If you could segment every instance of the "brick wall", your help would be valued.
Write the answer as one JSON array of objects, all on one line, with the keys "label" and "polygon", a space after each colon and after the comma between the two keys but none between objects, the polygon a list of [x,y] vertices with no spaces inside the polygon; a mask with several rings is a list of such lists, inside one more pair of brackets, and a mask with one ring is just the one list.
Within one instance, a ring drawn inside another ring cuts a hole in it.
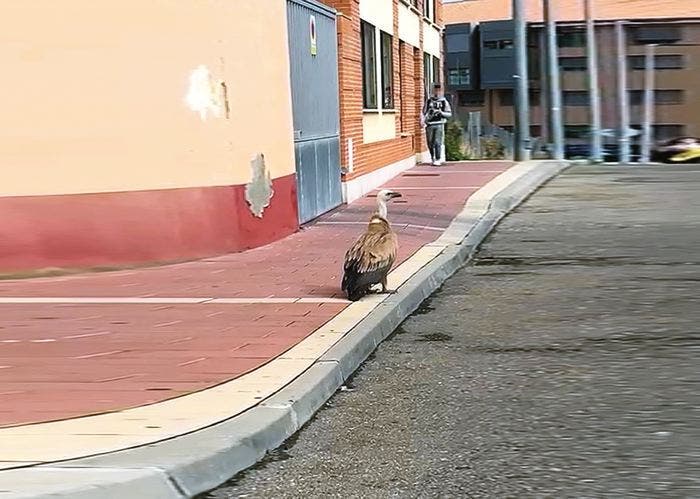
[{"label": "brick wall", "polygon": [[[338,21],[341,151],[343,165],[347,170],[349,163],[348,138],[353,140],[353,172],[344,174],[344,180],[349,180],[391,164],[414,156],[425,148],[424,132],[418,123],[423,101],[423,55],[421,50],[416,49],[408,44],[400,44],[398,36],[398,10],[400,0],[393,0],[394,18],[394,87],[396,139],[364,144],[362,123],[363,111],[360,12],[359,0],[324,0],[327,4],[333,7],[339,12]],[[422,22],[421,24],[421,44],[422,42]],[[441,5],[438,9],[438,16],[441,11]]]}]

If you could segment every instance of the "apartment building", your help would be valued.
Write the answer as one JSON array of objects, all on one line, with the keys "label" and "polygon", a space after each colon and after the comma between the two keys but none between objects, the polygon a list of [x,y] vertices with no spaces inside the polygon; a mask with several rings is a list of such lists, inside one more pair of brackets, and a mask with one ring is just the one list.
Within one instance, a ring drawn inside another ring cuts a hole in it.
[{"label": "apartment building", "polygon": [[[643,78],[645,45],[655,44],[655,101],[653,133],[656,141],[687,135],[700,136],[700,4],[676,1],[634,0],[623,2],[612,0],[594,0],[603,127],[609,131],[608,142],[614,142],[613,131],[619,128],[617,81],[618,61],[615,23],[623,20],[630,108],[630,123],[633,128],[641,128],[643,112]],[[490,122],[508,128],[513,128],[513,70],[515,66],[510,1],[472,0],[445,4],[446,81],[458,114],[463,117],[470,111],[481,111]],[[586,37],[583,19],[583,2],[566,0],[553,3],[557,29],[566,140],[568,144],[585,143],[589,124],[589,99],[587,85]],[[545,40],[540,0],[532,0],[527,3],[530,93],[532,136],[547,137],[547,84]]]}]

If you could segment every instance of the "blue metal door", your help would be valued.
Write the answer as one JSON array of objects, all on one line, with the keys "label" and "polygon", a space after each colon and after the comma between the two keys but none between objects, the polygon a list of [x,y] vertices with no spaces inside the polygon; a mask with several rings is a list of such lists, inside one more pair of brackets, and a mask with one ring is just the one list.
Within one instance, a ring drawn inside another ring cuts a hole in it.
[{"label": "blue metal door", "polygon": [[298,204],[300,223],[307,222],[342,203],[340,157],[338,72],[336,14],[334,10],[314,0],[287,0],[287,8],[291,77]]}]

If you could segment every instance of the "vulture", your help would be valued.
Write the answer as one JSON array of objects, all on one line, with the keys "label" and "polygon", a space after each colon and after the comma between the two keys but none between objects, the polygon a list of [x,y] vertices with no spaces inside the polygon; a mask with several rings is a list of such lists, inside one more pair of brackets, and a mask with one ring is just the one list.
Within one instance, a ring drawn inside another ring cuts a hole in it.
[{"label": "vulture", "polygon": [[387,288],[387,276],[396,258],[398,246],[397,237],[391,228],[387,218],[387,202],[394,198],[401,197],[400,193],[385,189],[377,194],[377,211],[372,215],[365,233],[360,236],[346,253],[344,263],[344,274],[341,287],[350,301],[356,301],[368,294],[374,285],[381,284],[383,293],[391,293]]}]

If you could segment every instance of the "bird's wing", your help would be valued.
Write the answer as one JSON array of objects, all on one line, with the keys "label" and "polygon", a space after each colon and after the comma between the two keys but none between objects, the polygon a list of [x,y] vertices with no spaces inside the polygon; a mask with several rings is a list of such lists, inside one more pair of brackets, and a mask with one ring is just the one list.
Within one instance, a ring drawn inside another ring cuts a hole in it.
[{"label": "bird's wing", "polygon": [[372,272],[386,268],[388,270],[394,262],[396,257],[398,247],[396,235],[391,231],[384,232],[368,232],[362,235],[346,253],[344,268],[346,271],[351,269],[358,273],[363,273]]}]

